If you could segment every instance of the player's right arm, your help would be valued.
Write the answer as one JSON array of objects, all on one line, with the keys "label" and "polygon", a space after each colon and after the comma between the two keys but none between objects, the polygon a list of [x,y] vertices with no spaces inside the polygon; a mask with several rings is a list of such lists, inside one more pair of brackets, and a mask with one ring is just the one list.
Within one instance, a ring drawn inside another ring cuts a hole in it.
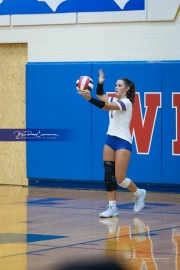
[{"label": "player's right arm", "polygon": [[108,103],[109,99],[109,98],[108,96],[104,94],[103,85],[105,78],[104,72],[100,69],[99,72],[99,80],[96,90],[96,94],[97,96],[100,100],[106,102],[104,103]]}]

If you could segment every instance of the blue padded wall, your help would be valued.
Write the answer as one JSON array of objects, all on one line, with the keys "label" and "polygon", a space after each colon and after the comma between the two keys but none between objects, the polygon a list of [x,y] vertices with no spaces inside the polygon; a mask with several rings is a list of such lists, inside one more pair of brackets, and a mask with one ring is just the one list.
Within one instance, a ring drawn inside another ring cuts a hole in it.
[{"label": "blue padded wall", "polygon": [[[122,77],[128,77],[136,83],[136,100],[132,122],[131,129],[133,133],[133,151],[127,174],[127,177],[132,178],[135,182],[145,184],[180,184],[180,153],[172,155],[172,141],[180,136],[179,124],[177,129],[177,123],[180,123],[179,117],[176,122],[176,112],[180,110],[180,104],[176,111],[172,106],[172,92],[180,93],[178,82],[180,70],[180,62],[126,62],[60,63],[28,63],[26,72],[27,76],[26,84],[27,93],[26,100],[27,128],[62,129],[67,129],[75,135],[71,141],[46,142],[27,142],[27,177],[36,179],[65,180],[86,182],[88,181],[103,182],[104,175],[103,168],[102,152],[105,141],[108,124],[108,112],[99,109],[93,106],[76,93],[75,82],[82,75],[87,75],[92,77],[96,88],[96,84],[98,80],[98,71],[101,67],[105,71],[106,78],[104,86],[106,92],[114,92],[116,80]],[[95,98],[95,88],[91,93]],[[178,104],[179,94],[175,100]]]},{"label": "blue padded wall", "polygon": [[91,180],[91,106],[85,102],[82,102],[82,97],[77,94],[75,83],[78,77],[84,73],[87,75],[91,75],[91,64],[72,64],[61,63],[53,64],[32,64],[28,63],[26,71],[27,71],[26,85],[27,83],[26,101],[27,128],[56,129],[68,129],[75,133],[75,137],[72,141],[44,142],[27,142],[27,178],[62,179]]},{"label": "blue padded wall", "polygon": [[[180,90],[179,82],[180,66],[180,62],[166,62],[162,64],[162,100],[163,104],[162,113],[162,183],[180,184],[180,147],[178,153],[173,153],[173,140],[176,140],[176,136],[177,136],[179,144],[180,146],[180,131],[176,134],[177,128],[180,124],[180,117],[176,117],[176,110],[173,106],[173,98],[172,93],[178,94],[177,99],[180,106]],[[180,114],[180,107],[179,105],[179,110],[177,106],[178,111]]]}]

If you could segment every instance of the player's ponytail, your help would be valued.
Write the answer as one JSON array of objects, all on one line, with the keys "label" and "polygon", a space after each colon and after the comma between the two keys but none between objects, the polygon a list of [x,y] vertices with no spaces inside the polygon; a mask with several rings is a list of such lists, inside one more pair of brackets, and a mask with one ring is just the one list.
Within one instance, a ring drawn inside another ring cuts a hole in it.
[{"label": "player's ponytail", "polygon": [[130,80],[126,78],[122,78],[119,80],[123,80],[125,85],[129,87],[130,87],[130,88],[127,93],[127,98],[132,102],[130,103],[134,104],[135,98],[135,86],[134,82],[133,82]]}]

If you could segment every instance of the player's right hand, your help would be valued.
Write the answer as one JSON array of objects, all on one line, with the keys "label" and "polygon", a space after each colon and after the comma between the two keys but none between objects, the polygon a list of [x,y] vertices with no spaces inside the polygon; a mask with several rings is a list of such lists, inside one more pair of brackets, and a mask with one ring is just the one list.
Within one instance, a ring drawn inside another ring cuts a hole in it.
[{"label": "player's right hand", "polygon": [[99,72],[99,83],[102,84],[103,83],[105,79],[105,75],[103,71],[100,69]]}]

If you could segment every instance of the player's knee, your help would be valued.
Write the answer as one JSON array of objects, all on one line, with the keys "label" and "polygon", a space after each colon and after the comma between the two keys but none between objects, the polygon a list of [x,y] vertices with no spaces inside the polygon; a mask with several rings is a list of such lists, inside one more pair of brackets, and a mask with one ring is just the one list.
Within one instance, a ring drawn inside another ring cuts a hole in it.
[{"label": "player's knee", "polygon": [[104,166],[105,174],[104,179],[105,183],[106,191],[112,191],[117,190],[117,184],[115,180],[115,162],[109,161],[104,161]]},{"label": "player's knee", "polygon": [[127,188],[130,184],[131,180],[129,178],[125,178],[120,184],[118,181],[118,185],[122,188]]}]

